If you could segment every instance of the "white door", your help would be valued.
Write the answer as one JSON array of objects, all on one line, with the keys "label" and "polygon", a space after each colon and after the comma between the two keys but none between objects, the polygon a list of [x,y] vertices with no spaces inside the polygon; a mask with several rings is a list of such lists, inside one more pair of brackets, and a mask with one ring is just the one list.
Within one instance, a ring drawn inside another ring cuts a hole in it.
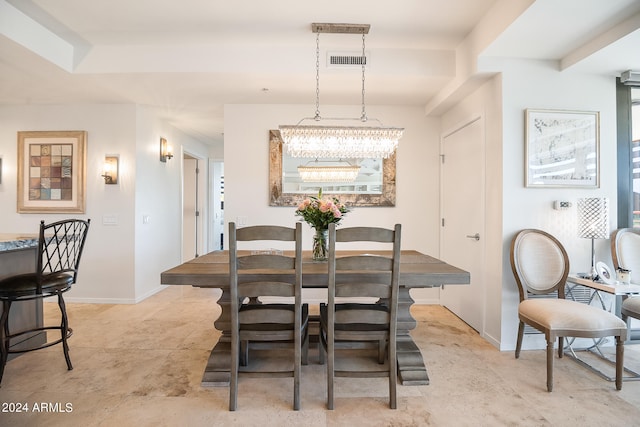
[{"label": "white door", "polygon": [[485,152],[484,117],[479,117],[459,126],[445,135],[442,140],[441,187],[441,206],[442,212],[440,257],[446,262],[470,272],[471,285],[453,285],[445,286],[441,293],[441,303],[468,324],[483,335],[484,329],[485,307],[485,285],[483,281],[485,208],[484,203],[484,176]]},{"label": "white door", "polygon": [[224,237],[224,162],[211,160],[210,163],[210,180],[209,184],[210,192],[211,231],[209,248],[212,250],[222,250]]},{"label": "white door", "polygon": [[183,161],[183,252],[183,262],[188,261],[198,256],[198,187],[197,183],[198,177],[197,171],[198,167],[198,160],[185,153]]}]

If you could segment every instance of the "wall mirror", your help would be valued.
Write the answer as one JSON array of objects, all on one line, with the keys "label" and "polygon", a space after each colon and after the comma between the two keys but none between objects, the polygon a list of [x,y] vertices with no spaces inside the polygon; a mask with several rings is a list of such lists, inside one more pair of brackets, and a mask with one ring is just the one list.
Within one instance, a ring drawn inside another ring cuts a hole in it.
[{"label": "wall mirror", "polygon": [[[297,206],[305,197],[318,194],[320,188],[324,196],[331,197],[338,197],[340,201],[350,206],[395,206],[396,188],[396,153],[386,159],[361,159],[356,161],[351,159],[337,159],[293,158],[285,153],[279,130],[269,130],[269,164],[270,206]],[[347,164],[361,166],[358,174],[352,182],[318,182],[304,181],[298,172],[298,166],[322,166],[323,164],[330,165]]]}]

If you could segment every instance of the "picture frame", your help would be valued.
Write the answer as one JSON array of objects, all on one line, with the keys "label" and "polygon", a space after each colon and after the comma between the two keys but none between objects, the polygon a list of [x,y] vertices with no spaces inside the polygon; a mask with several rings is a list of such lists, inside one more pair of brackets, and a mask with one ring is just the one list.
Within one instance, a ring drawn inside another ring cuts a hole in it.
[{"label": "picture frame", "polygon": [[596,188],[600,187],[600,149],[599,126],[599,112],[588,111],[549,110],[525,109],[525,187],[562,187]]},{"label": "picture frame", "polygon": [[[396,152],[382,160],[382,185],[379,193],[371,194],[364,192],[358,192],[356,188],[343,191],[336,191],[331,188],[323,188],[322,194],[329,198],[338,198],[349,207],[394,207],[396,202]],[[318,195],[318,185],[312,185],[313,189],[306,192],[285,192],[283,181],[286,174],[283,166],[285,153],[281,136],[279,130],[269,130],[269,206],[296,206],[310,195]],[[305,160],[314,160],[308,158]]]},{"label": "picture frame", "polygon": [[607,264],[601,261],[596,263],[596,270],[597,274],[601,281],[602,281],[606,284],[611,285],[615,285],[617,280],[616,281],[616,277],[609,268]]},{"label": "picture frame", "polygon": [[85,213],[86,178],[86,153],[87,131],[18,131],[17,198],[17,213]]}]

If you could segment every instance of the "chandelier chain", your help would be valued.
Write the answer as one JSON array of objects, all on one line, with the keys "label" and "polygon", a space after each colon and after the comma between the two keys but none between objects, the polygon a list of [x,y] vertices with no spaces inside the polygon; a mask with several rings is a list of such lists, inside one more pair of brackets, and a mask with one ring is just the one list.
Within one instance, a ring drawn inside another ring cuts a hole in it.
[{"label": "chandelier chain", "polygon": [[[312,158],[368,159],[375,158],[388,158],[393,155],[404,132],[404,128],[385,127],[379,119],[369,119],[366,114],[365,91],[366,78],[365,77],[367,61],[366,54],[366,35],[370,26],[350,26],[346,24],[312,24],[312,29],[316,34],[316,106],[315,117],[307,117],[302,119],[295,125],[280,125],[279,129],[284,148],[291,157]],[[361,62],[362,76],[361,81],[362,113],[360,118],[345,118],[335,117],[327,119],[320,116],[320,32],[357,34],[362,34],[362,53]],[[373,121],[378,122],[378,126],[300,125],[304,121],[313,119],[317,122],[324,120],[336,121],[343,120],[366,122]],[[350,31],[344,31],[342,27],[346,27]]]},{"label": "chandelier chain", "polygon": [[361,61],[362,67],[362,108],[361,121],[366,122],[367,120],[366,112],[365,107],[365,73],[366,63],[365,40],[365,34],[363,31],[362,38],[362,57]]},{"label": "chandelier chain", "polygon": [[319,89],[320,81],[319,71],[320,61],[320,53],[319,40],[320,34],[318,31],[316,39],[316,108],[315,115],[314,119],[317,121],[321,120],[320,112],[319,107],[319,102],[320,87]]}]

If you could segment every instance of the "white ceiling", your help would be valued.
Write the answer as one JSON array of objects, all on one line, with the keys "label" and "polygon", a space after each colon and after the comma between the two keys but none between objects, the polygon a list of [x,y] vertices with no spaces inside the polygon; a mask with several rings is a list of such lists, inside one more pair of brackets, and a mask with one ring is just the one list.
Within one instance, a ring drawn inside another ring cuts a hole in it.
[{"label": "white ceiling", "polygon": [[[0,105],[103,103],[135,103],[155,108],[176,127],[206,143],[222,142],[224,104],[315,104],[315,35],[311,31],[311,22],[358,23],[372,24],[365,44],[372,57],[366,72],[366,105],[419,105],[434,113],[474,73],[466,74],[455,61],[462,47],[473,45],[475,58],[532,58],[557,60],[562,72],[590,72],[616,76],[628,69],[640,70],[640,0],[399,0],[394,2],[371,0],[328,0],[312,3],[299,0],[181,0],[0,0]],[[359,53],[362,41],[360,36],[321,34],[320,105],[338,104],[359,105],[361,98],[361,69],[326,69],[324,59],[327,51]]]}]

